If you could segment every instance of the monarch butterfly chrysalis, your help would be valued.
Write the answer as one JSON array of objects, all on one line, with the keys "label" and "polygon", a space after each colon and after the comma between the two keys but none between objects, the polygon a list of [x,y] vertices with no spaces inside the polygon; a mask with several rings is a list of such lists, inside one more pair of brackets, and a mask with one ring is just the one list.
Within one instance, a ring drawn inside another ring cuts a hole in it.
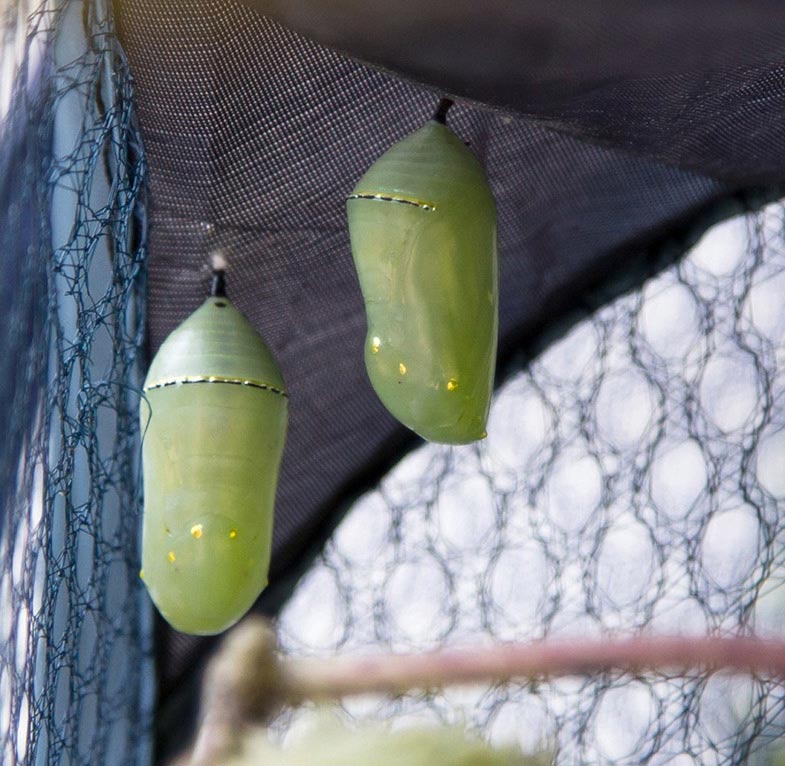
[{"label": "monarch butterfly chrysalis", "polygon": [[366,308],[368,331],[365,346],[365,361],[371,383],[384,405],[399,421],[430,441],[459,445],[484,437],[494,378],[498,323],[498,290],[495,203],[480,163],[444,122],[451,101],[444,99],[432,121],[390,148],[362,177],[348,199],[347,208],[352,251]]},{"label": "monarch butterfly chrysalis", "polygon": [[140,573],[159,611],[171,625],[182,632],[205,635],[221,632],[241,618],[266,586],[270,559],[274,501],[287,424],[287,395],[279,366],[257,331],[224,295],[222,271],[215,271],[211,296],[167,337],[152,362],[144,386],[146,397],[141,406],[143,443],[144,501],[142,569]]}]

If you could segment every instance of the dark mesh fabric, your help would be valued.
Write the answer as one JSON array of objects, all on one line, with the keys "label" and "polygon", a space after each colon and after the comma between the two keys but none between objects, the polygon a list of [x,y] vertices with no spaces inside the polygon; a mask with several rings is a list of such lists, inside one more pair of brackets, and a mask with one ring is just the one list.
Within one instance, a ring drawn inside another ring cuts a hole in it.
[{"label": "dark mesh fabric", "polygon": [[605,0],[587,3],[580,0],[493,0],[481,4],[465,0],[337,2],[326,5],[318,0],[246,0],[252,5],[306,36],[453,93],[520,112],[559,131],[728,180],[780,182],[785,168],[785,129],[781,118],[785,107],[785,31],[782,5],[777,0],[740,4],[734,0]]},{"label": "dark mesh fabric", "polygon": [[[189,3],[118,0],[118,28],[135,79],[137,104],[151,174],[149,328],[152,351],[203,298],[208,284],[207,254],[222,247],[229,257],[229,294],[264,335],[280,362],[291,394],[291,421],[278,498],[271,588],[259,608],[277,609],[286,581],[327,528],[341,504],[380,472],[412,437],[384,411],[367,382],[362,361],[364,317],[346,232],[344,199],[360,175],[390,144],[420,126],[431,113],[441,92],[372,67],[310,41],[240,2]],[[499,206],[501,360],[542,337],[543,330],[575,308],[599,285],[626,288],[660,265],[663,242],[678,240],[721,201],[785,179],[783,108],[781,9],[767,2],[744,7],[695,3],[700,13],[669,2],[660,12],[610,2],[606,16],[563,1],[540,11],[533,2],[485,7],[482,24],[458,4],[449,24],[433,22],[415,35],[405,24],[412,7],[369,4],[373,16],[349,3],[311,12],[304,4],[270,5],[269,12],[337,47],[465,96],[515,108],[513,113],[460,101],[450,114],[450,123],[486,166]],[[209,642],[178,636],[160,625],[158,645],[160,683],[164,709]],[[441,49],[439,39],[452,45],[452,58]]]}]

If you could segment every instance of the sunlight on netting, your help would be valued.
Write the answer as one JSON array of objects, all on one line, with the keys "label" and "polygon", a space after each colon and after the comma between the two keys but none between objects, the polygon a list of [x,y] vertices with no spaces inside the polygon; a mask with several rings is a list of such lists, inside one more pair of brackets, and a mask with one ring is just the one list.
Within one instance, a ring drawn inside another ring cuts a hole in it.
[{"label": "sunlight on netting", "polygon": [[[357,501],[280,616],[283,647],[295,653],[406,651],[469,643],[642,632],[781,635],[785,625],[783,518],[785,507],[785,247],[783,206],[776,203],[758,213],[737,216],[710,229],[681,262],[587,318],[505,383],[495,397],[485,442],[460,449],[426,444],[408,456],[374,490]],[[783,732],[783,687],[767,679],[718,676],[671,677],[654,674],[635,679],[611,675],[521,686],[461,689],[389,700],[373,697],[344,703],[348,717],[385,717],[402,726],[427,720],[466,722],[496,742],[516,742],[528,750],[556,744],[559,763],[706,765],[749,762],[755,749]],[[307,712],[284,715],[277,728],[288,737],[309,723]]]}]

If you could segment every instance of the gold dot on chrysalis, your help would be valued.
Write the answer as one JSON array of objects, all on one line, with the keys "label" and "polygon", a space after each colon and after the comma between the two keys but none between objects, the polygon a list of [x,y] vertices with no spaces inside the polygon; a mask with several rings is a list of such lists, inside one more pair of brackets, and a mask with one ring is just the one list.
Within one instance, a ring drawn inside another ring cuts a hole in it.
[{"label": "gold dot on chrysalis", "polygon": [[451,378],[448,382],[446,388],[447,386],[447,390],[451,392],[456,390],[458,387],[458,382],[455,378]]},{"label": "gold dot on chrysalis", "polygon": [[407,371],[406,365],[402,362],[400,363],[399,364],[399,372],[401,375],[405,375]]},{"label": "gold dot on chrysalis", "polygon": [[140,579],[144,580],[144,570],[142,569],[140,569],[139,574]]},{"label": "gold dot on chrysalis", "polygon": [[231,539],[235,539],[237,536],[237,531],[233,529],[229,532],[229,538]]},{"label": "gold dot on chrysalis", "polygon": [[196,524],[192,526],[190,532],[193,537],[197,539],[201,538],[203,530],[203,526],[200,522],[200,524]]},{"label": "gold dot on chrysalis", "polygon": [[174,552],[170,550],[168,553],[167,558],[170,563],[174,563],[176,559],[175,553]]},{"label": "gold dot on chrysalis", "polygon": [[378,353],[381,344],[381,340],[378,336],[374,336],[372,340],[372,344],[371,349],[374,354]]}]

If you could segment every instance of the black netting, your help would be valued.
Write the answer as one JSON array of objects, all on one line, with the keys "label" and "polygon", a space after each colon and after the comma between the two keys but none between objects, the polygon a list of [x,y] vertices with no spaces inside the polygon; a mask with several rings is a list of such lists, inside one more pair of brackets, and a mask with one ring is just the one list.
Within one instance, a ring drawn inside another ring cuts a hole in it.
[{"label": "black netting", "polygon": [[132,112],[130,75],[106,3],[67,1],[55,3],[6,3],[0,18],[0,257],[2,306],[0,399],[3,438],[0,442],[0,497],[2,516],[0,551],[0,761],[4,764],[147,764],[152,688],[149,610],[137,581],[139,360],[144,316],[142,294],[145,259],[140,203],[145,185],[145,167]]},{"label": "black netting", "polygon": [[481,4],[460,0],[406,0],[324,4],[318,0],[242,0],[249,5],[309,39],[458,96],[510,110],[564,134],[732,182],[781,184],[784,172],[785,30],[781,23],[782,7],[774,0],[751,0],[743,8],[734,0],[657,0],[606,0],[590,3],[574,0],[544,3],[539,0],[488,0]]},{"label": "black netting", "polygon": [[[680,263],[588,316],[533,361],[525,362],[496,395],[485,441],[473,447],[423,446],[408,456],[372,491],[356,502],[279,618],[284,646],[295,653],[428,649],[453,644],[636,632],[783,636],[785,609],[785,205],[773,204],[759,212],[733,218],[712,228]],[[451,689],[443,693],[344,703],[350,716],[391,718],[398,724],[421,720],[467,722],[492,739],[516,741],[529,750],[556,742],[560,764],[767,764],[763,747],[785,733],[785,686],[758,677],[645,675],[638,678],[608,674],[599,677],[503,687]],[[286,715],[277,725],[285,732],[309,712]]]}]

